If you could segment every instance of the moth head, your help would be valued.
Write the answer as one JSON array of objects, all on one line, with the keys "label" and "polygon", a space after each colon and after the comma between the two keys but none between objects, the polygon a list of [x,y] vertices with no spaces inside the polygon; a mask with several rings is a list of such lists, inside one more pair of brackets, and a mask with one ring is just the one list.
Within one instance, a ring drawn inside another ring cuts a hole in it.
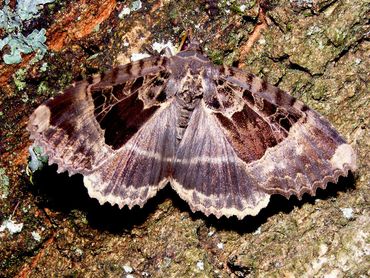
[{"label": "moth head", "polygon": [[202,49],[199,42],[196,40],[191,40],[188,47],[188,50],[198,51],[202,51]]},{"label": "moth head", "polygon": [[195,39],[190,39],[188,38],[183,44],[181,48],[181,51],[192,51],[204,53],[203,52],[199,42]]}]

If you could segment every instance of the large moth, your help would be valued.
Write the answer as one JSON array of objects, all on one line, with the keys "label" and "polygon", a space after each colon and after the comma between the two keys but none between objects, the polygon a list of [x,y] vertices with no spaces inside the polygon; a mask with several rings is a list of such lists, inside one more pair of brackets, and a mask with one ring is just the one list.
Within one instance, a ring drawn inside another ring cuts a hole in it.
[{"label": "large moth", "polygon": [[197,43],[191,43],[187,49],[173,56],[154,56],[114,68],[106,73],[76,83],[38,107],[30,117],[28,129],[36,145],[41,146],[49,157],[49,163],[57,163],[59,172],[67,171],[71,174],[81,173],[90,196],[96,198],[101,204],[108,202],[121,208],[126,205],[130,208],[136,205],[142,206],[168,183],[187,202],[193,211],[201,211],[206,215],[214,214],[218,218],[224,215],[228,217],[235,215],[240,219],[247,215],[255,215],[267,205],[272,194],[280,194],[286,196],[297,195],[300,199],[305,192],[313,196],[318,188],[325,188],[328,182],[337,182],[339,176],[345,176],[356,168],[356,156],[353,149],[323,117],[298,100],[276,87],[253,75],[232,67],[214,65],[202,52]]}]

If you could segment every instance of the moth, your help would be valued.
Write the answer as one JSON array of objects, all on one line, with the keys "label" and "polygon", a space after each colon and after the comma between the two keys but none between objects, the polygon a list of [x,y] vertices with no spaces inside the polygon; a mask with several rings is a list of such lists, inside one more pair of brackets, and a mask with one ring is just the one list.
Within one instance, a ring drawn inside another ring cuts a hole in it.
[{"label": "moth", "polygon": [[193,42],[184,50],[173,56],[154,56],[113,68],[107,72],[76,83],[38,107],[30,117],[27,128],[35,145],[41,146],[49,157],[49,164],[57,163],[59,172],[68,171],[70,175],[80,173],[90,196],[97,199],[102,204],[107,202],[120,208],[126,205],[130,208],[136,205],[141,207],[162,188],[168,184],[188,203],[192,211],[200,211],[207,215],[243,218],[247,215],[255,215],[267,205],[272,194],[280,194],[288,198],[295,194],[300,200],[305,192],[315,196],[317,188],[326,188],[328,182],[336,183],[340,176],[347,176],[348,172],[356,170],[356,155],[354,150],[322,116],[297,99],[254,75],[232,67],[214,65],[202,52],[198,43]]}]

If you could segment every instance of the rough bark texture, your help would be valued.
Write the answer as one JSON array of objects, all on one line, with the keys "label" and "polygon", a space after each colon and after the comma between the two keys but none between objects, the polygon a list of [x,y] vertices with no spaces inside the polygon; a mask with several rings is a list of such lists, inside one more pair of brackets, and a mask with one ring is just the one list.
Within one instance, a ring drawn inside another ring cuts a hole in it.
[{"label": "rough bark texture", "polygon": [[[144,1],[141,8],[122,18],[118,16],[123,9],[138,2],[126,3],[111,1],[75,1],[62,4],[56,1],[26,28],[46,27],[49,51],[42,61],[30,65],[29,61],[33,54],[25,56],[22,63],[14,65],[0,64],[0,224],[3,228],[7,220],[24,226],[16,233],[0,228],[0,275],[4,277],[119,277],[131,275],[135,277],[323,277],[365,277],[369,275],[369,245],[370,221],[368,205],[369,201],[369,110],[370,104],[369,89],[370,48],[368,18],[370,6],[368,0],[260,1],[264,11],[246,1]],[[108,68],[113,64],[127,62],[132,53],[145,52],[145,48],[156,42],[171,41],[177,44],[181,38],[181,31],[192,28],[195,37],[206,41],[205,48],[212,61],[241,67],[254,73],[294,95],[325,116],[359,152],[359,170],[354,176],[340,179],[339,183],[329,185],[326,191],[319,190],[316,198],[305,196],[302,201],[276,196],[267,208],[255,217],[248,217],[243,220],[209,217],[191,212],[188,206],[170,189],[165,189],[142,209],[120,209],[108,205],[100,206],[97,201],[88,197],[80,176],[57,175],[55,167],[47,167],[33,175],[31,183],[26,173],[29,141],[25,128],[29,114],[41,103],[71,82]]]}]

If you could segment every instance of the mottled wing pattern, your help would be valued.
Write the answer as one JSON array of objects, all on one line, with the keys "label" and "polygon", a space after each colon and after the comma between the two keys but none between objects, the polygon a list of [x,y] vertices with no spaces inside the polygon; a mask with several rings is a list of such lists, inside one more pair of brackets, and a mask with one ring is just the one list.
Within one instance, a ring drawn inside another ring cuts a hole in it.
[{"label": "mottled wing pattern", "polygon": [[278,193],[288,197],[293,194],[301,198],[305,192],[314,195],[317,188],[324,188],[328,182],[337,182],[339,176],[346,176],[349,170],[356,170],[356,155],[353,149],[338,133],[327,120],[298,100],[276,87],[251,74],[247,74],[234,68],[220,67],[218,77],[216,81],[217,86],[216,95],[218,99],[222,99],[225,90],[231,95],[233,95],[232,99],[244,104],[238,106],[240,110],[229,114],[221,112],[233,103],[226,101],[220,101],[222,109],[216,109],[212,103],[208,104],[227,138],[230,144],[244,164],[245,171],[256,181],[255,185],[261,190],[270,194]]},{"label": "mottled wing pattern", "polygon": [[[31,116],[28,126],[31,136],[37,146],[41,146],[49,157],[49,164],[58,163],[58,172],[67,171],[71,174],[80,173],[85,176],[85,184],[88,188],[90,195],[98,198],[101,203],[109,201],[113,204],[117,203],[121,207],[125,204],[132,206],[136,204],[143,205],[147,198],[155,194],[168,172],[168,166],[161,157],[170,158],[174,153],[170,131],[158,129],[158,118],[153,115],[158,114],[171,126],[176,118],[172,116],[172,108],[163,104],[165,100],[164,89],[168,75],[166,69],[167,57],[152,57],[114,68],[106,73],[84,81],[78,82],[37,108]],[[161,170],[152,175],[150,172],[152,168]],[[144,157],[143,149],[150,155]],[[159,140],[166,140],[165,144]],[[151,137],[158,133],[157,137]]]}]

